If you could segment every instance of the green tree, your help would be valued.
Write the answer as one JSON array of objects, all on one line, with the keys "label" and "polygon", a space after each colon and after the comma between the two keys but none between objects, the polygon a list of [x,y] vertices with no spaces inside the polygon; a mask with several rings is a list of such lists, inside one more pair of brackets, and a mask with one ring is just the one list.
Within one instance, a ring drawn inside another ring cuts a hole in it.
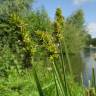
[{"label": "green tree", "polygon": [[[33,1],[34,0],[11,0],[13,1],[7,0],[5,0],[1,2],[0,5],[0,50],[1,50],[0,52],[4,52],[2,51],[4,47],[5,48],[4,46],[6,46],[10,48],[11,52],[10,54],[14,54],[15,55],[18,62],[18,64],[24,64],[26,63],[28,66],[28,62],[26,62],[25,63],[25,59],[24,57],[28,57],[29,59],[28,54],[24,49],[24,45],[25,47],[23,40],[22,41],[21,31],[19,27],[20,27],[19,24],[19,19],[17,18],[19,17],[22,18],[25,22],[26,20],[25,16],[26,18],[28,14],[26,13],[30,11],[31,13],[31,5]],[[11,17],[13,18],[14,16],[14,20],[17,22],[12,22]],[[16,17],[17,15],[19,16],[17,17]],[[12,64],[12,62],[9,63]],[[0,57],[2,57],[1,55]],[[27,58],[26,59],[28,61]],[[14,66],[14,63],[13,64]]]},{"label": "green tree", "polygon": [[80,49],[81,51],[84,46],[85,48],[86,43],[87,33],[85,29],[84,14],[82,10],[80,10],[82,9],[78,10],[73,14],[69,17],[67,18],[65,26],[65,33],[64,31],[67,46],[68,46],[69,53],[76,53],[80,52]]},{"label": "green tree", "polygon": [[78,28],[77,28],[71,24],[66,24],[64,28],[64,35],[65,39],[64,37],[67,47],[68,53],[71,54],[75,54],[80,52],[85,45],[85,43],[83,42],[85,42],[83,37],[82,37],[80,29],[79,31]]},{"label": "green tree", "polygon": [[38,29],[42,31],[44,31],[47,32],[45,31],[50,32],[52,30],[51,25],[51,21],[48,15],[48,14],[44,8],[43,6],[41,9],[36,11],[36,15],[38,23],[37,26],[38,26],[37,30]]},{"label": "green tree", "polygon": [[90,45],[92,42],[92,38],[90,34],[89,33],[86,37],[86,46],[90,46]]},{"label": "green tree", "polygon": [[73,14],[67,18],[67,23],[75,25],[76,27],[83,30],[84,28],[84,15],[83,10],[80,9],[78,10]]},{"label": "green tree", "polygon": [[91,45],[96,46],[96,38],[92,38],[90,44],[93,44]]},{"label": "green tree", "polygon": [[28,15],[28,13],[30,10],[31,9],[33,0],[2,0],[4,1],[1,0],[0,7],[0,13],[5,14],[9,14],[9,15],[14,12],[17,13],[19,14],[17,15],[22,15],[23,17],[27,15]]},{"label": "green tree", "polygon": [[[35,11],[31,12],[31,14],[27,17],[29,18],[27,18],[29,23],[31,24],[29,24],[30,26],[29,27],[30,29],[33,33],[34,35],[34,31],[39,31],[37,30],[48,32],[52,32],[52,28],[53,30],[52,26],[53,28],[52,23],[44,7],[41,8]],[[29,20],[30,18],[30,21]]]}]

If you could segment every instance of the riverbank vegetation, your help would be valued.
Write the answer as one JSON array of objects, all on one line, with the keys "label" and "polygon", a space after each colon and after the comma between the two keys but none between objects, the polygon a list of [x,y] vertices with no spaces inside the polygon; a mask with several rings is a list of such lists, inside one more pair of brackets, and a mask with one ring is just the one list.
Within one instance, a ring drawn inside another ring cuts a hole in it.
[{"label": "riverbank vegetation", "polygon": [[72,15],[67,18],[65,18],[62,14],[62,9],[57,7],[55,15],[55,20],[51,20],[48,15],[45,9],[43,8],[37,10],[33,10],[32,8],[33,0],[12,0],[14,1],[6,0],[0,0],[0,96],[95,96],[95,80],[94,67],[93,70],[93,77],[92,81],[89,81],[89,87],[85,88],[83,84],[83,80],[82,73],[79,75],[81,75],[80,84],[76,83],[74,79],[75,78],[73,70],[72,71],[71,56],[69,55],[79,54],[82,49],[87,45],[88,39],[88,34],[85,29],[84,20],[84,14],[82,10],[78,10],[72,14]]}]

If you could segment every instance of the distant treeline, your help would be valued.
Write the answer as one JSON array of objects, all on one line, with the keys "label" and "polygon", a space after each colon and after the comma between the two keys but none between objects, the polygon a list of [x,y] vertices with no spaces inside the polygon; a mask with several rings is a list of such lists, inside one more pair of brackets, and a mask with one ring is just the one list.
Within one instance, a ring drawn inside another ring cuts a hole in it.
[{"label": "distant treeline", "polygon": [[96,46],[96,37],[94,38],[93,39],[89,33],[87,37],[88,39],[87,44],[88,46],[93,45],[91,46]]}]

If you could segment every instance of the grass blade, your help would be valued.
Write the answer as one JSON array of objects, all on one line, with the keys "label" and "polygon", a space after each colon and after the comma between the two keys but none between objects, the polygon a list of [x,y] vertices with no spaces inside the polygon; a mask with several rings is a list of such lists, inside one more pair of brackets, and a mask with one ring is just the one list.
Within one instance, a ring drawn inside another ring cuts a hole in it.
[{"label": "grass blade", "polygon": [[45,96],[44,93],[44,92],[41,87],[37,74],[35,68],[33,68],[33,73],[34,77],[38,90],[40,96]]}]

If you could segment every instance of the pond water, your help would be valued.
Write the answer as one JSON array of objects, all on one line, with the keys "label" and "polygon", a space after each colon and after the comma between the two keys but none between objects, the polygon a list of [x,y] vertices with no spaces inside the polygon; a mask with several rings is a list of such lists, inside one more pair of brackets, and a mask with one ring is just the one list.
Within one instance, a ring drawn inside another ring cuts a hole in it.
[{"label": "pond water", "polygon": [[92,78],[92,68],[94,65],[95,71],[95,76],[96,74],[96,61],[94,57],[95,54],[95,58],[96,57],[95,53],[96,55],[96,48],[86,48],[85,50],[81,52],[81,55],[76,55],[71,57],[72,68],[75,75],[76,81],[80,81],[81,77],[81,73],[83,77],[83,82],[85,86],[88,86],[89,79],[90,81]]}]

